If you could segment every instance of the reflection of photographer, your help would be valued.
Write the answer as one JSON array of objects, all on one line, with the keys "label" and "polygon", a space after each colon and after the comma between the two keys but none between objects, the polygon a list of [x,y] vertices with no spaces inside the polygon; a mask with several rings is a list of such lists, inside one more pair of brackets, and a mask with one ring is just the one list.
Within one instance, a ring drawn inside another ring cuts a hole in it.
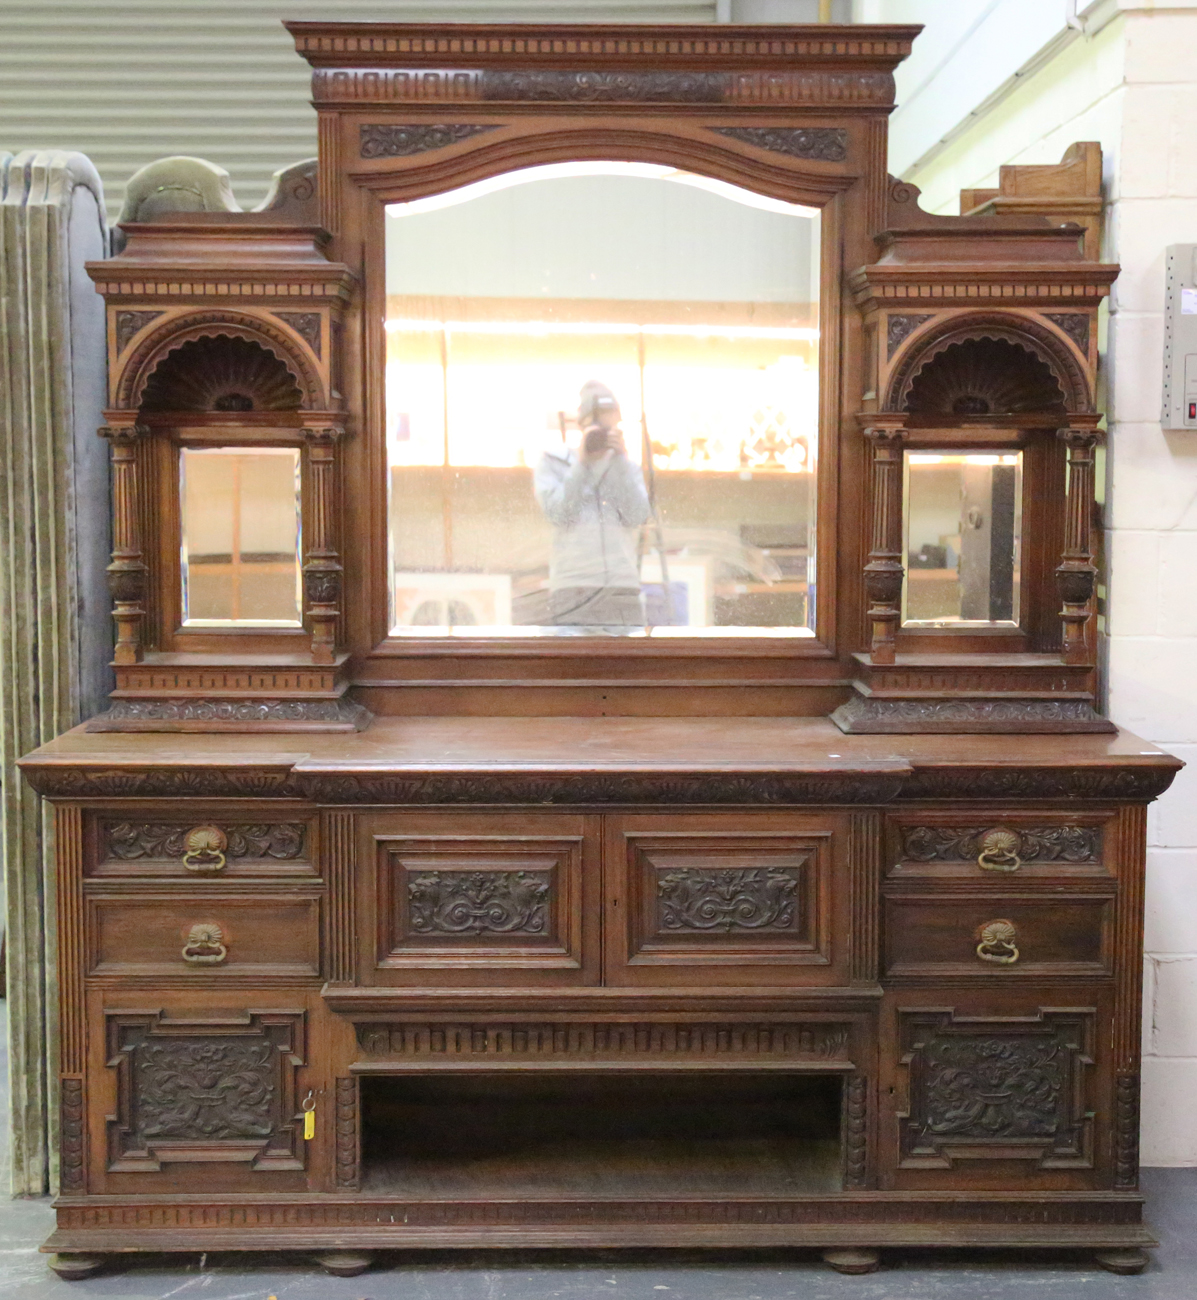
[{"label": "reflection of photographer", "polygon": [[629,460],[620,423],[620,409],[612,391],[593,380],[582,387],[578,414],[581,442],[577,450],[565,447],[545,452],[536,470],[534,484],[537,501],[554,528],[549,580],[550,619],[557,625],[643,626],[637,545],[639,528],[651,517],[648,497],[640,470]]}]

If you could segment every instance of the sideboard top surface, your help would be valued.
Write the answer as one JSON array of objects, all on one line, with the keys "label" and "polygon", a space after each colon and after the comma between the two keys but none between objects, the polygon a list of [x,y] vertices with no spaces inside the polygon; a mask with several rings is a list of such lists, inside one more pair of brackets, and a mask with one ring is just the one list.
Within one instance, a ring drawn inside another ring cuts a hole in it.
[{"label": "sideboard top surface", "polygon": [[295,736],[201,735],[90,733],[79,726],[22,759],[24,773],[40,793],[59,798],[166,795],[299,797],[320,802],[653,802],[661,799],[716,803],[887,802],[897,798],[979,797],[1149,799],[1163,793],[1182,763],[1125,730],[1106,735],[848,736],[824,719],[735,718],[381,717],[364,733]]}]

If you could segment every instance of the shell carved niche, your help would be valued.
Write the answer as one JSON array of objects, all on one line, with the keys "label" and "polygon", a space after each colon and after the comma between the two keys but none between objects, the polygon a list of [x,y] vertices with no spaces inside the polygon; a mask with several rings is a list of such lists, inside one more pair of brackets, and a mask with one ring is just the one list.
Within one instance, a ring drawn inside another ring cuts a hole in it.
[{"label": "shell carved niche", "polygon": [[903,408],[912,414],[962,417],[1016,414],[1026,412],[1064,412],[1065,395],[1047,363],[1022,346],[1005,339],[984,337],[954,342],[930,358],[911,380]]},{"label": "shell carved niche", "polygon": [[303,394],[295,377],[280,359],[258,343],[224,334],[189,340],[163,358],[146,383],[141,404],[142,411],[192,411],[215,412],[287,411],[300,409]]}]

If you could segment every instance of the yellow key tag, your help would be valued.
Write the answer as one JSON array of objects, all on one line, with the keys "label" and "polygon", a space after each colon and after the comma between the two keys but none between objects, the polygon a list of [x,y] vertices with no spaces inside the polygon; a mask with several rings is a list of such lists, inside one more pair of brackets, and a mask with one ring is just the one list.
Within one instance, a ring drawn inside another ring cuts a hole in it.
[{"label": "yellow key tag", "polygon": [[305,1140],[312,1140],[315,1135],[315,1114],[314,1110],[304,1111],[304,1123],[303,1136]]}]

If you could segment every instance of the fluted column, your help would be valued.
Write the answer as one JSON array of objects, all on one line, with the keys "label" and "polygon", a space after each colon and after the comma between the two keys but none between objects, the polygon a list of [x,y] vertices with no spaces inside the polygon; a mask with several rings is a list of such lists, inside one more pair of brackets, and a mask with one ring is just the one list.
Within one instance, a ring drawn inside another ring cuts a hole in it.
[{"label": "fluted column", "polygon": [[311,652],[313,663],[327,665],[335,662],[336,624],[339,614],[343,571],[335,545],[335,495],[336,445],[344,431],[340,426],[305,429],[309,478],[308,515],[304,520],[305,560],[303,572],[306,615],[312,634]]},{"label": "fluted column", "polygon": [[896,655],[896,637],[901,617],[901,600],[904,574],[902,550],[903,449],[906,435],[897,418],[883,422],[880,417],[864,431],[871,447],[872,512],[869,556],[864,571],[865,589],[870,601],[868,615],[871,625],[871,659],[876,664],[894,664]]},{"label": "fluted column", "polygon": [[1092,549],[1092,519],[1095,485],[1095,452],[1101,434],[1087,421],[1058,431],[1068,450],[1065,543],[1060,564],[1055,571],[1057,587],[1062,603],[1063,642],[1062,659],[1066,664],[1081,665],[1089,663],[1092,657],[1087,634],[1087,625],[1091,617],[1096,578]]},{"label": "fluted column", "polygon": [[137,444],[148,432],[147,427],[134,423],[126,425],[104,425],[98,432],[110,442],[112,461],[113,540],[112,558],[107,570],[109,587],[114,602],[113,615],[117,631],[113,662],[119,665],[134,664],[142,660],[141,624],[144,618],[147,576],[140,534],[140,488],[137,461]]}]

